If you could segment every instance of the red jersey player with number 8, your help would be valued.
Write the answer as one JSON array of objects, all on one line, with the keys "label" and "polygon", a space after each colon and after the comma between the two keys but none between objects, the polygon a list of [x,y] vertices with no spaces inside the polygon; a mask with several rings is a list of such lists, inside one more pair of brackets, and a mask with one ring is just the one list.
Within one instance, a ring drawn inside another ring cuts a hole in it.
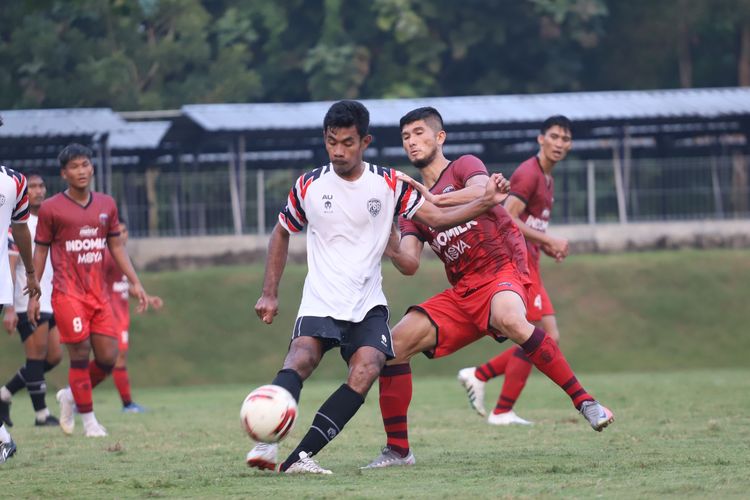
[{"label": "red jersey player with number 8", "polygon": [[[108,195],[91,191],[91,182],[94,174],[91,149],[78,144],[71,144],[62,150],[58,158],[62,176],[68,186],[65,191],[46,200],[41,206],[35,240],[34,264],[40,281],[48,251],[50,251],[54,276],[52,302],[61,341],[66,345],[70,358],[69,379],[70,387],[59,391],[57,397],[60,407],[60,425],[64,433],[72,434],[75,424],[73,407],[75,403],[84,425],[84,434],[88,437],[107,436],[105,428],[98,423],[93,411],[92,391],[112,370],[118,353],[118,340],[108,292],[104,278],[103,260],[105,248],[109,248],[112,256],[133,285],[135,293],[139,300],[139,310],[146,310],[148,298],[133,268],[119,235],[118,213],[114,200]],[[29,318],[38,318],[39,303],[35,300],[29,302]],[[92,350],[94,354],[94,361],[88,361]]]}]

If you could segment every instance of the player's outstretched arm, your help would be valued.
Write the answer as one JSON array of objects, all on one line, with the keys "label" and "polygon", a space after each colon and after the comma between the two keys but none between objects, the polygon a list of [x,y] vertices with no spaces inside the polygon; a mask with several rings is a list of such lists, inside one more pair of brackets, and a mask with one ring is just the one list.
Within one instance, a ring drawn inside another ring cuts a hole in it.
[{"label": "player's outstretched arm", "polygon": [[404,275],[414,275],[419,268],[421,255],[424,245],[419,239],[412,235],[401,236],[395,224],[393,224],[391,234],[384,255],[390,258],[394,266]]},{"label": "player's outstretched arm", "polygon": [[[41,282],[44,273],[46,261],[49,250],[49,246],[43,244],[37,243],[33,255],[33,266],[36,271],[36,278],[38,282]],[[30,324],[35,327],[40,317],[40,304],[36,297],[30,297],[28,305],[27,314]]]},{"label": "player's outstretched arm", "polygon": [[281,224],[277,223],[272,232],[270,237],[266,262],[262,294],[255,305],[255,312],[260,319],[267,324],[271,324],[274,318],[278,313],[278,287],[286,264],[288,253],[290,234]]},{"label": "player's outstretched arm", "polygon": [[[22,223],[12,223],[11,228],[14,240],[17,246],[27,274],[27,285],[23,292],[31,298],[37,298],[41,296],[41,290],[34,265],[35,260],[32,254],[32,238],[26,222]],[[42,271],[44,267],[44,260],[41,266]],[[38,278],[41,279],[41,271]]]},{"label": "player's outstretched arm", "polygon": [[111,254],[120,269],[127,277],[133,290],[133,294],[139,301],[137,311],[141,313],[147,310],[149,306],[148,296],[139,279],[133,267],[124,245],[119,235],[107,237],[107,244]]},{"label": "player's outstretched arm", "polygon": [[509,186],[508,181],[500,174],[495,173],[490,176],[485,186],[485,190],[481,197],[476,199],[469,203],[452,207],[439,208],[426,200],[415,214],[413,218],[437,230],[446,229],[471,220],[495,206],[504,200]]},{"label": "player's outstretched arm", "polygon": [[568,256],[569,246],[567,239],[556,238],[544,232],[534,229],[523,222],[520,218],[520,214],[524,211],[526,204],[523,200],[516,196],[510,195],[505,203],[505,207],[508,212],[526,239],[541,246],[542,250],[549,256],[554,258],[558,263]]},{"label": "player's outstretched arm", "polygon": [[[3,325],[9,335],[12,335],[16,329],[18,321],[18,317],[13,304],[5,306],[4,310]],[[14,253],[9,255],[9,259],[11,278],[15,290],[15,281],[16,276],[15,272],[17,263],[19,256]]]}]

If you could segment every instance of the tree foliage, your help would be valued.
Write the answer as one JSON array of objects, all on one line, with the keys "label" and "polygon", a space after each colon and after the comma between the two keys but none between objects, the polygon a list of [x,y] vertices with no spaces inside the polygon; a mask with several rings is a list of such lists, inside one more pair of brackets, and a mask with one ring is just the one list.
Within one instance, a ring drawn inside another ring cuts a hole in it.
[{"label": "tree foliage", "polygon": [[106,106],[121,110],[173,108],[189,103],[275,101],[518,93],[610,89],[629,89],[750,85],[750,0],[509,0],[456,2],[448,0],[276,0],[272,2],[227,0],[22,0],[0,4],[0,108]]}]

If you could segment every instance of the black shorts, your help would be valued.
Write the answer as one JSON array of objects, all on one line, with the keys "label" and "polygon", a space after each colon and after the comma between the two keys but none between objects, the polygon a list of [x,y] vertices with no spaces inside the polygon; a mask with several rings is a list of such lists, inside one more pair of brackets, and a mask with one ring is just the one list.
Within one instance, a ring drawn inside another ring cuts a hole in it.
[{"label": "black shorts", "polygon": [[395,358],[391,333],[388,323],[389,319],[389,311],[386,306],[380,305],[370,310],[362,321],[356,322],[337,320],[330,317],[302,316],[297,318],[293,331],[292,340],[298,337],[307,336],[321,339],[325,352],[339,345],[342,358],[348,363],[350,358],[360,347],[367,346],[372,347],[384,353],[389,360]]},{"label": "black shorts", "polygon": [[[28,316],[26,312],[18,312],[18,320],[17,329],[23,343],[34,332],[36,328],[32,326],[28,319]],[[47,322],[49,323],[49,330],[55,327],[54,315],[51,313],[47,313],[41,312],[39,322],[38,320],[37,326]]]}]

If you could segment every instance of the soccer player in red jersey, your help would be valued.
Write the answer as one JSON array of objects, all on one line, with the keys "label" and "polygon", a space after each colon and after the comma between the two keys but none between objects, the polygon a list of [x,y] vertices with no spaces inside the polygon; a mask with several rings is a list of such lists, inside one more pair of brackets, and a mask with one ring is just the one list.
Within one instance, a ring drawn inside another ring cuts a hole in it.
[{"label": "soccer player in red jersey", "polygon": [[[507,211],[501,205],[468,222],[447,230],[438,231],[418,222],[400,219],[401,238],[393,237],[389,243],[386,254],[403,274],[411,275],[417,271],[424,243],[428,243],[445,265],[446,273],[452,287],[409,309],[393,330],[393,344],[397,357],[387,363],[380,376],[380,406],[388,443],[379,456],[364,468],[375,468],[416,463],[408,441],[407,413],[412,391],[410,358],[421,351],[430,358],[445,356],[486,335],[501,341],[510,339],[520,346],[533,364],[566,392],[574,404],[595,430],[600,431],[613,421],[613,414],[589,395],[578,381],[555,341],[545,331],[526,321],[528,277],[526,244],[520,231]],[[412,184],[430,201],[439,206],[450,206],[475,199],[488,174],[484,164],[475,156],[463,156],[454,161],[445,159],[442,149],[446,136],[441,116],[433,107],[412,110],[400,121],[403,146],[411,163],[417,167],[429,189],[413,180]]]},{"label": "soccer player in red jersey", "polygon": [[[559,333],[554,309],[542,280],[539,267],[541,251],[560,262],[568,255],[568,240],[547,234],[554,198],[554,186],[552,174],[555,165],[564,159],[572,146],[572,124],[566,116],[555,115],[543,122],[538,136],[539,152],[521,164],[511,176],[511,192],[504,205],[519,227],[527,242],[530,275],[532,282],[529,292],[529,302],[527,312],[528,321],[546,331],[555,342],[559,342]],[[524,424],[532,423],[517,416],[513,407],[523,389],[533,367],[521,348],[517,347],[508,350],[479,366],[466,368],[459,371],[458,378],[466,390],[472,407],[482,416],[486,415],[484,404],[484,385],[490,379],[501,375],[505,376],[502,389],[494,409],[487,419],[488,423],[495,425]]]},{"label": "soccer player in red jersey", "polygon": [[[91,161],[92,151],[88,148],[78,144],[71,144],[63,149],[58,157],[62,176],[68,186],[66,190],[46,200],[41,206],[35,240],[34,265],[40,281],[47,255],[50,251],[53,269],[53,285],[52,304],[61,341],[66,347],[70,358],[69,379],[70,387],[57,392],[57,399],[60,404],[60,425],[64,433],[72,434],[75,424],[73,407],[75,403],[84,425],[84,434],[88,437],[107,436],[105,428],[99,424],[93,412],[92,391],[112,370],[117,356],[117,333],[104,277],[103,261],[105,248],[109,248],[113,258],[132,284],[141,311],[148,308],[148,298],[133,268],[119,235],[118,213],[114,200],[108,195],[90,191],[94,170]],[[39,302],[32,300],[29,305],[29,317],[38,318]],[[88,361],[93,350],[94,360]]]},{"label": "soccer player in red jersey", "polygon": [[[120,395],[123,406],[122,411],[126,413],[142,413],[146,410],[132,400],[131,389],[127,367],[127,360],[129,348],[129,328],[130,324],[129,297],[135,290],[131,288],[128,278],[122,271],[112,257],[111,253],[107,249],[104,259],[104,272],[106,287],[109,292],[118,338],[118,354],[112,373],[114,383]],[[128,243],[128,231],[126,223],[120,218],[119,229],[120,237],[124,246]],[[164,303],[160,297],[148,295],[149,306],[156,310],[160,310]]]}]

